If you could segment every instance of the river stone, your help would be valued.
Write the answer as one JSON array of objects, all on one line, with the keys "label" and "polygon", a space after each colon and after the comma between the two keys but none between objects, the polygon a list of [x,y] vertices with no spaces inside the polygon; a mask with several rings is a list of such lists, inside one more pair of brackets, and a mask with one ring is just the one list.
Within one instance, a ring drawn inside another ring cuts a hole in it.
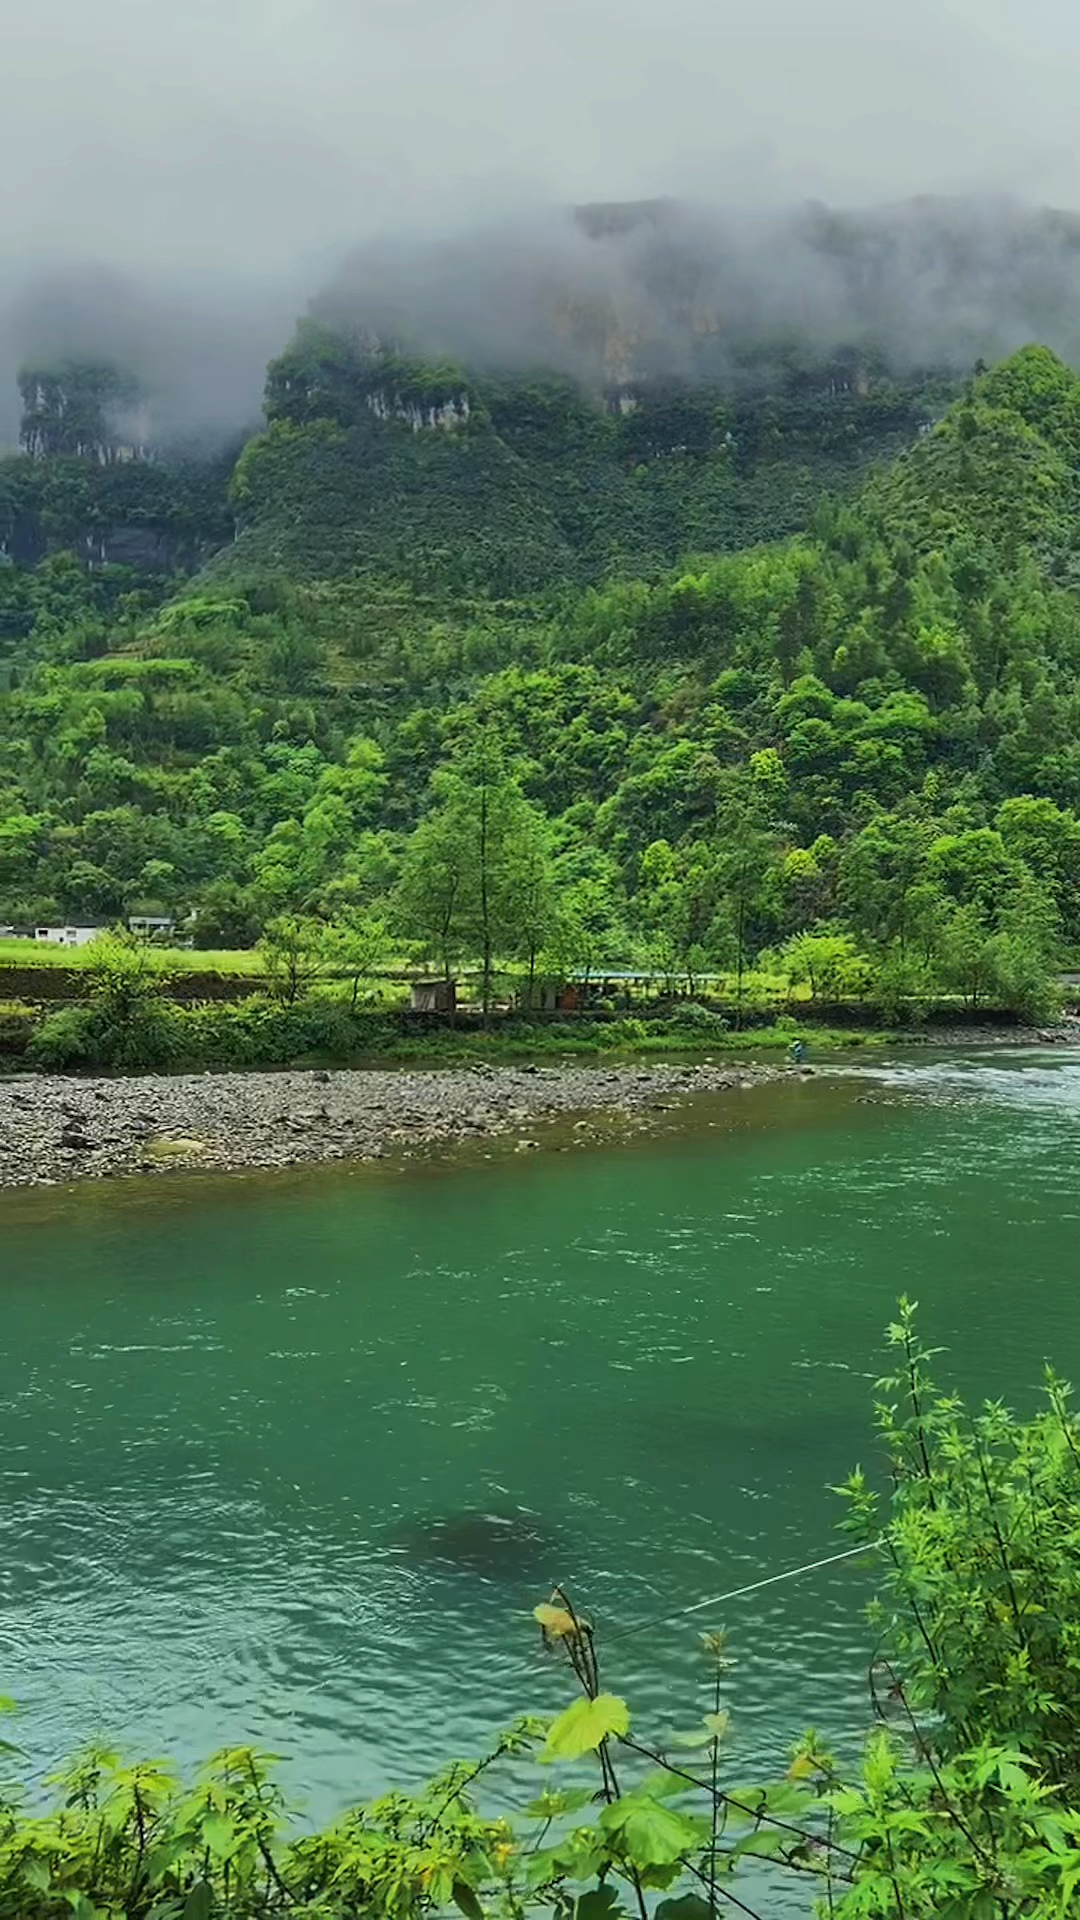
[{"label": "river stone", "polygon": [[165,1162],[199,1156],[206,1152],[206,1143],[196,1137],[162,1137],[146,1142],[143,1148],[144,1157],[156,1161]]},{"label": "river stone", "polygon": [[461,1571],[496,1580],[550,1576],[550,1561],[555,1549],[553,1539],[536,1514],[467,1510],[412,1522],[399,1535],[400,1543],[414,1559],[442,1561]]}]

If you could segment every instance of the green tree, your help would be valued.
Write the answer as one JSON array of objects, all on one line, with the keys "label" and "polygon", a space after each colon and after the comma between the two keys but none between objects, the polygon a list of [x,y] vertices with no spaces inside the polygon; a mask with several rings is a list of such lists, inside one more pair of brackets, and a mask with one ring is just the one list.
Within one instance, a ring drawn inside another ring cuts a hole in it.
[{"label": "green tree", "polygon": [[329,977],[347,979],[350,984],[350,1006],[354,1011],[357,1007],[361,985],[384,965],[390,951],[390,936],[386,921],[357,909],[347,909],[325,926],[318,941],[318,951],[322,966]]},{"label": "green tree", "polygon": [[229,878],[221,878],[212,882],[206,887],[196,912],[193,932],[195,944],[201,948],[245,949],[255,945],[262,930],[264,909],[253,890]]},{"label": "green tree", "polygon": [[798,934],[786,943],[778,955],[778,963],[795,983],[809,983],[812,1000],[828,998],[840,1000],[865,998],[875,984],[875,972],[872,962],[859,949],[855,937],[843,930],[819,929]]},{"label": "green tree", "polygon": [[885,813],[876,816],[849,841],[840,859],[839,892],[842,907],[857,929],[880,947],[896,946],[903,960],[911,948],[925,947],[928,926],[942,917],[944,893],[940,880],[930,873],[929,850],[935,836],[932,822]]},{"label": "green tree", "polygon": [[953,909],[939,928],[938,969],[943,983],[951,990],[959,993],[973,1010],[991,997],[996,980],[996,973],[992,937],[985,913],[973,902]]},{"label": "green tree", "polygon": [[482,1005],[486,1016],[490,1008],[496,959],[520,952],[524,944],[535,960],[541,933],[539,913],[551,883],[551,860],[546,822],[538,809],[526,800],[497,740],[484,734],[469,745],[454,765],[435,777],[433,789],[436,804],[406,845],[398,894],[398,911],[403,931],[439,955],[448,978],[456,961],[475,956],[480,964]]},{"label": "green tree", "polygon": [[605,964],[617,965],[627,958],[625,918],[614,872],[601,856],[571,876],[571,863],[560,863],[559,874],[558,910],[543,945],[542,964],[557,976],[580,972],[586,985]]},{"label": "green tree", "polygon": [[509,885],[512,897],[508,902],[512,925],[517,929],[513,956],[524,963],[526,968],[525,1006],[534,1007],[538,962],[543,951],[550,942],[561,911],[548,823],[535,813],[529,819],[510,855]]},{"label": "green tree", "polygon": [[326,969],[327,961],[324,926],[318,920],[298,914],[277,915],[267,922],[258,945],[265,973],[273,993],[287,1005],[292,1005],[302,998]]},{"label": "green tree", "polygon": [[944,916],[938,929],[937,968],[944,985],[961,994],[972,1008],[993,1005],[1033,1018],[1047,1018],[1061,1002],[1055,981],[1058,923],[1052,894],[1021,869],[999,901],[993,916],[973,901],[953,909]]},{"label": "green tree", "polygon": [[1026,868],[1051,891],[1068,942],[1080,941],[1080,821],[1071,810],[1058,807],[1050,798],[1019,795],[1002,802],[995,816],[995,825],[1007,850],[1022,861]]},{"label": "green tree", "polygon": [[735,960],[737,1021],[741,1022],[745,973],[755,946],[755,916],[762,902],[774,843],[773,835],[767,828],[761,808],[755,801],[737,798],[722,811],[718,820],[717,866],[722,904],[726,909],[731,948]]},{"label": "green tree", "polygon": [[723,875],[713,850],[700,841],[676,850],[665,840],[657,840],[644,850],[639,867],[639,884],[634,903],[643,934],[654,944],[662,971],[684,976],[694,992],[695,977],[710,961],[724,957],[726,927],[718,917],[723,895]]},{"label": "green tree", "polygon": [[468,842],[459,831],[454,806],[448,802],[424,818],[407,841],[394,902],[394,918],[403,936],[416,941],[426,955],[436,955],[446,981],[450,981],[468,950],[470,919],[468,903],[473,879]]}]

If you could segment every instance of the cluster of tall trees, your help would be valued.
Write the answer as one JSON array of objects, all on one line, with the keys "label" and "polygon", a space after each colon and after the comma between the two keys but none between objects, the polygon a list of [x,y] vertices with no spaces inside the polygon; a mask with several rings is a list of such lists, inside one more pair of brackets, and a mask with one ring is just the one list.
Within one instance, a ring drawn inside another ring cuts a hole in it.
[{"label": "cluster of tall trees", "polygon": [[1075,939],[1080,886],[1080,819],[1046,799],[1014,798],[1002,803],[991,826],[885,810],[844,840],[822,834],[809,847],[793,845],[768,766],[753,768],[696,838],[676,844],[662,836],[645,844],[636,863],[636,888],[628,890],[617,862],[593,846],[583,846],[525,792],[526,769],[490,730],[467,734],[453,760],[433,775],[430,803],[394,861],[375,834],[347,877],[298,897],[269,921],[263,945],[290,998],[322,971],[358,980],[407,950],[450,977],[475,968],[486,1008],[497,976],[516,974],[523,1002],[533,1005],[539,980],[623,964],[694,991],[705,976],[728,975],[737,999],[753,989],[753,969],[806,986],[815,1001],[863,999],[898,1008],[950,992],[971,1003],[1036,1011],[1049,1001],[1048,985],[1067,938]]}]

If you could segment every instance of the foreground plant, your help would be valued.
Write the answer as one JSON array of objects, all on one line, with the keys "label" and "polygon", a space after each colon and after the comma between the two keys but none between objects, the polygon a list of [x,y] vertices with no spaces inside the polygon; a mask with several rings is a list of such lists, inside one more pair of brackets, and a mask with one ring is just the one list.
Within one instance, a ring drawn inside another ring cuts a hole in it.
[{"label": "foreground plant", "polygon": [[512,1851],[510,1826],[477,1813],[465,1790],[486,1766],[519,1747],[522,1735],[510,1734],[481,1767],[451,1766],[417,1796],[394,1793],[351,1811],[323,1833],[288,1839],[286,1803],[273,1777],[274,1756],[243,1748],[219,1752],[189,1788],[159,1762],[124,1768],[112,1754],[92,1750],[52,1782],[60,1804],[47,1814],[33,1816],[9,1801],[0,1813],[0,1914],[7,1920],[46,1920],[74,1914],[77,1920],[249,1920],[249,1916],[423,1915],[455,1902],[468,1916],[480,1912],[480,1890],[492,1896]]}]

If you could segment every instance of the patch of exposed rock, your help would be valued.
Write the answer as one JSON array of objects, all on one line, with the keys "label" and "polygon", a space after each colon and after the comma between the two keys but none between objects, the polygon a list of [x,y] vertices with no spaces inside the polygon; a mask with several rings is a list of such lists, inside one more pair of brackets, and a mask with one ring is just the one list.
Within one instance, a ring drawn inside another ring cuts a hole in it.
[{"label": "patch of exposed rock", "polygon": [[300,1071],[99,1079],[28,1075],[0,1082],[0,1186],[21,1186],[179,1169],[279,1168],[317,1162],[375,1159],[394,1152],[504,1135],[522,1153],[538,1145],[528,1128],[539,1120],[579,1113],[649,1124],[687,1098],[744,1088],[776,1076],[769,1067],[654,1064],[650,1065],[466,1068],[423,1071]]}]

